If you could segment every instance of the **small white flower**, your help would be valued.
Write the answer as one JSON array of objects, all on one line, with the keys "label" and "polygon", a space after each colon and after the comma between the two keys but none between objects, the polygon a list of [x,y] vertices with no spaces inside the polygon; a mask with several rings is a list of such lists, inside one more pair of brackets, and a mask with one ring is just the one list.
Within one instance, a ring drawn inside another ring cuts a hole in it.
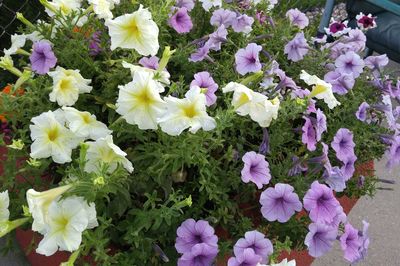
[{"label": "small white flower", "polygon": [[180,99],[170,96],[164,98],[167,108],[162,118],[158,121],[163,131],[170,135],[175,136],[180,135],[187,127],[191,133],[196,133],[201,128],[206,131],[210,131],[216,127],[216,121],[206,113],[206,98],[198,86],[194,86],[186,93],[184,99]]},{"label": "small white flower", "polygon": [[114,7],[114,2],[110,0],[88,0],[89,4],[92,4],[93,6],[94,13],[96,13],[97,17],[101,19],[109,19],[113,18],[113,15],[111,11]]},{"label": "small white flower", "polygon": [[48,73],[53,79],[53,89],[49,96],[51,102],[57,102],[61,106],[70,106],[76,103],[79,97],[79,94],[91,92],[92,88],[90,85],[91,79],[84,79],[81,75],[79,70],[67,70],[57,65],[57,68],[53,71]]},{"label": "small white flower", "polygon": [[12,55],[16,53],[18,49],[23,47],[25,44],[27,37],[27,36],[23,34],[19,35],[17,34],[13,34],[15,35],[11,35],[11,47],[8,49],[4,49],[3,51],[5,55]]},{"label": "small white flower", "polygon": [[[294,260],[288,261],[287,258],[283,260],[280,263],[276,264],[271,264],[270,266],[296,266],[296,261]],[[257,266],[268,266],[268,265],[261,264],[257,264]]]},{"label": "small white flower", "polygon": [[7,222],[9,219],[9,214],[10,214],[8,209],[9,207],[9,197],[7,189],[6,191],[0,192],[0,223],[5,222]]},{"label": "small white flower", "polygon": [[80,197],[73,196],[60,201],[52,201],[48,208],[48,213],[46,219],[46,232],[36,251],[37,253],[48,256],[53,255],[58,249],[72,252],[78,249],[82,240],[82,232],[93,227],[97,226],[96,212],[94,202],[89,205]]},{"label": "small white flower", "polygon": [[32,124],[30,127],[32,143],[30,156],[35,159],[38,159],[52,157],[54,162],[61,164],[72,161],[71,156],[72,150],[78,145],[80,140],[69,130],[57,120],[56,115],[51,111],[43,113],[40,115],[31,119]]},{"label": "small white flower", "polygon": [[160,97],[158,84],[153,79],[153,74],[148,72],[136,71],[133,77],[133,81],[123,86],[119,86],[119,96],[117,100],[117,113],[121,114],[124,119],[130,124],[137,125],[141,129],[157,129],[157,119],[163,114],[165,103]]},{"label": "small white flower", "polygon": [[116,169],[118,164],[122,164],[122,165],[130,174],[134,169],[132,164],[129,160],[125,158],[127,154],[124,152],[117,146],[113,142],[113,137],[110,135],[106,137],[97,139],[95,142],[86,142],[89,147],[87,151],[86,159],[88,160],[85,166],[85,171],[90,173],[91,172],[98,172],[99,168],[100,168],[102,163],[105,163],[109,165],[108,171],[111,172]]},{"label": "small white flower", "polygon": [[26,196],[29,208],[29,212],[32,214],[33,220],[32,226],[32,230],[43,233],[45,229],[46,219],[48,211],[49,206],[54,200],[72,187],[72,185],[65,185],[42,192],[38,192],[33,189],[29,189],[26,193]]},{"label": "small white flower", "polygon": [[164,92],[164,85],[169,85],[170,83],[170,75],[168,71],[164,70],[160,72],[156,70],[136,65],[131,64],[124,61],[122,61],[122,66],[125,68],[130,69],[132,77],[134,77],[135,72],[147,72],[153,74],[152,78],[156,81],[158,85],[158,89],[160,93]]},{"label": "small white flower", "polygon": [[159,49],[159,44],[158,39],[159,29],[156,23],[152,20],[152,16],[148,9],[144,9],[141,4],[139,9],[133,13],[120,16],[112,20],[108,19],[105,24],[109,29],[109,34],[111,38],[111,50],[118,48],[116,47],[131,49],[135,49],[139,54],[147,56],[148,55],[155,55]]},{"label": "small white flower", "polygon": [[202,7],[207,11],[209,11],[210,8],[215,7],[222,7],[222,0],[200,0],[201,3],[202,1]]},{"label": "small white flower", "polygon": [[[80,9],[82,0],[54,0],[48,3],[55,9],[61,11],[62,14],[65,15],[69,15],[71,12],[75,10],[76,11]],[[51,17],[52,17],[55,15],[52,11],[47,8],[45,10],[47,14]]]},{"label": "small white flower", "polygon": [[307,85],[312,86],[312,90],[310,96],[318,99],[322,99],[327,104],[330,109],[334,108],[340,104],[335,97],[332,90],[332,85],[320,79],[315,75],[311,75],[306,72],[307,71],[302,70],[300,77]]},{"label": "small white flower", "polygon": [[65,117],[67,121],[68,128],[77,136],[85,139],[89,138],[95,140],[99,138],[104,137],[111,134],[113,131],[109,130],[105,124],[101,122],[96,120],[96,116],[91,114],[88,112],[83,112],[71,107],[63,107]]}]

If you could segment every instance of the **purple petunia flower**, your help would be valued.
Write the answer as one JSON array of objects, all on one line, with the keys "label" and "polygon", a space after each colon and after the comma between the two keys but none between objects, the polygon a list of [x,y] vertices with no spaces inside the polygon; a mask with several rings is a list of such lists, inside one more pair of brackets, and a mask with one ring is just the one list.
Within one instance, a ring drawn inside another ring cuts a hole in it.
[{"label": "purple petunia flower", "polygon": [[[338,43],[337,43],[330,48],[330,58],[334,60],[338,58],[340,56],[350,51],[354,51],[354,47],[350,44],[346,43],[342,43],[340,42]],[[333,63],[332,65],[334,67],[330,67],[329,70],[335,71],[335,67]],[[332,64],[327,64],[327,66],[331,66],[331,65]],[[331,44],[328,44],[328,48],[329,46]]]},{"label": "purple petunia flower", "polygon": [[101,43],[100,37],[101,35],[101,31],[95,31],[92,35],[89,42],[89,51],[90,55],[95,56],[102,52]]},{"label": "purple petunia flower", "polygon": [[334,37],[339,37],[349,32],[350,30],[351,29],[347,27],[348,21],[343,21],[345,22],[339,21],[333,21],[329,26],[328,28],[325,28],[325,32],[329,35],[331,35]]},{"label": "purple petunia flower", "polygon": [[390,168],[394,167],[396,165],[400,164],[400,136],[396,136],[392,139],[389,150],[387,153],[388,160],[387,167]]},{"label": "purple petunia flower", "polygon": [[324,224],[312,223],[308,227],[310,232],[306,236],[305,240],[305,244],[308,248],[309,254],[314,257],[320,257],[332,249],[333,245],[338,233],[336,228]]},{"label": "purple petunia flower", "polygon": [[389,59],[386,54],[382,54],[384,55],[374,56],[370,56],[364,59],[365,65],[367,67],[372,70],[375,74],[379,74],[379,71],[383,69],[389,62]]},{"label": "purple petunia flower", "polygon": [[363,231],[358,233],[360,238],[361,244],[358,251],[359,251],[360,256],[355,260],[352,262],[354,263],[358,262],[362,260],[366,257],[368,248],[370,242],[369,237],[367,233],[369,227],[369,223],[363,220]]},{"label": "purple petunia flower", "polygon": [[56,64],[57,63],[57,59],[52,49],[51,44],[47,41],[44,40],[36,42],[33,45],[33,50],[31,55],[30,56],[30,60],[31,66],[33,71],[41,75],[43,75],[49,72],[50,68],[53,68]]},{"label": "purple petunia flower", "polygon": [[234,20],[232,24],[232,27],[235,32],[242,32],[247,34],[251,32],[252,30],[252,25],[254,22],[254,18],[248,16],[244,14],[243,15],[237,16]]},{"label": "purple petunia flower", "polygon": [[243,254],[245,250],[249,248],[253,250],[255,254],[261,257],[261,262],[264,263],[268,261],[268,257],[273,253],[273,246],[270,240],[266,238],[265,239],[265,235],[255,230],[254,231],[250,231],[245,233],[245,237],[238,240],[234,246],[234,253],[237,258],[240,254]]},{"label": "purple petunia flower", "polygon": [[176,6],[180,8],[184,7],[188,10],[186,11],[190,11],[194,8],[195,4],[194,0],[176,0]]},{"label": "purple petunia flower", "polygon": [[288,88],[297,89],[299,88],[296,84],[292,78],[288,77],[284,71],[280,69],[277,69],[273,72],[279,77],[280,81],[280,86],[283,88]]},{"label": "purple petunia flower", "polygon": [[352,74],[339,72],[338,70],[334,70],[336,71],[331,71],[329,72],[324,76],[324,80],[332,85],[332,91],[337,94],[342,95],[346,94],[349,90],[353,88],[355,83],[355,80]]},{"label": "purple petunia flower", "polygon": [[244,166],[241,172],[241,178],[244,183],[252,182],[255,183],[259,190],[262,188],[264,184],[268,184],[271,178],[268,162],[265,160],[265,156],[258,154],[253,151],[246,153],[242,158],[243,163],[244,161]]},{"label": "purple petunia flower", "polygon": [[346,181],[350,179],[353,175],[355,171],[355,161],[357,160],[357,156],[353,154],[352,155],[346,158],[343,162],[344,165],[342,166],[341,170]]},{"label": "purple petunia flower", "polygon": [[188,13],[188,10],[184,7],[177,9],[177,11],[170,17],[168,22],[171,27],[175,29],[178,33],[188,33],[193,28],[193,24],[191,18]]},{"label": "purple petunia flower", "polygon": [[176,240],[175,247],[178,252],[182,254],[186,253],[191,252],[192,248],[197,244],[206,244],[210,246],[214,247],[214,249],[218,249],[218,237],[215,235],[213,227],[211,227],[207,221],[202,220],[196,221],[193,219],[188,219],[183,222],[177,230],[177,236]]},{"label": "purple petunia flower", "polygon": [[348,158],[352,157],[354,154],[354,150],[355,144],[353,140],[353,135],[351,131],[345,128],[340,128],[337,132],[331,144],[331,147],[335,150],[336,154],[336,156],[339,160],[343,162]]},{"label": "purple petunia flower", "polygon": [[299,157],[295,156],[292,156],[292,159],[293,165],[291,169],[289,169],[288,174],[288,176],[294,176],[299,174],[308,170],[308,168],[306,164],[302,161],[301,161]]},{"label": "purple petunia flower", "polygon": [[310,151],[314,151],[316,148],[316,142],[317,144],[316,137],[316,133],[310,118],[306,117],[302,117],[305,119],[305,123],[303,127],[302,128],[302,143],[306,145],[308,150]]},{"label": "purple petunia flower", "polygon": [[227,41],[227,37],[228,33],[224,25],[221,25],[217,30],[209,35],[209,39],[207,41],[205,45],[206,45],[212,50],[218,51],[221,49],[221,45],[222,43]]},{"label": "purple petunia flower", "polygon": [[213,105],[216,102],[217,98],[215,94],[218,88],[218,84],[215,83],[209,72],[205,71],[197,73],[194,76],[194,80],[190,83],[190,88],[197,86],[201,88],[204,93],[206,97],[206,105],[209,106]]},{"label": "purple petunia flower", "polygon": [[336,198],[335,198],[331,189],[325,185],[321,184],[317,181],[314,181],[311,186],[311,187],[304,196],[303,201],[304,208],[309,212],[309,216],[312,221],[316,223],[327,223],[331,222],[336,214],[336,210],[340,205]]},{"label": "purple petunia flower", "polygon": [[261,257],[255,253],[253,249],[249,248],[247,248],[241,253],[237,255],[235,256],[237,257],[231,257],[228,261],[228,262],[227,266],[255,266],[259,263],[261,262]]},{"label": "purple petunia flower", "polygon": [[208,54],[210,49],[211,48],[207,45],[205,45],[199,48],[193,53],[191,55],[189,59],[189,61],[194,62],[198,62],[204,60],[205,58],[209,58]]},{"label": "purple petunia flower", "polygon": [[345,230],[341,237],[340,238],[340,244],[341,248],[344,252],[344,258],[351,263],[352,263],[359,257],[360,257],[359,249],[361,245],[362,244],[358,234],[358,230],[354,228],[351,224],[347,223],[345,226]]},{"label": "purple petunia flower", "polygon": [[302,210],[302,205],[297,194],[294,192],[294,188],[290,185],[287,184],[277,183],[274,188],[268,188],[261,194],[259,202],[262,205],[261,210],[263,217],[270,221],[277,221],[283,223],[287,222],[293,215],[296,211],[298,212]]},{"label": "purple petunia flower", "polygon": [[316,111],[316,119],[315,126],[316,140],[319,141],[321,140],[323,132],[326,132],[327,130],[327,120],[325,114],[318,108]]},{"label": "purple petunia flower", "polygon": [[178,266],[205,266],[212,265],[212,264],[216,257],[218,253],[218,248],[204,243],[194,245],[191,249],[190,252],[184,253],[178,261]]},{"label": "purple petunia flower", "polygon": [[326,184],[328,184],[331,189],[337,192],[342,192],[346,187],[346,180],[343,174],[341,169],[339,167],[335,166],[334,168],[333,166],[329,172],[327,171],[324,172],[324,180]]},{"label": "purple petunia flower", "polygon": [[336,213],[334,217],[333,218],[332,222],[327,223],[323,223],[338,230],[341,223],[344,224],[347,222],[347,216],[343,210],[344,209],[340,206],[336,209]]},{"label": "purple petunia flower", "polygon": [[321,142],[322,148],[322,155],[317,157],[311,158],[307,161],[314,164],[321,165],[324,167],[326,172],[329,173],[332,171],[332,167],[328,156],[329,148],[330,147],[323,142]]},{"label": "purple petunia flower", "polygon": [[295,9],[291,9],[286,13],[286,17],[288,17],[292,25],[294,25],[301,29],[303,29],[309,25],[309,20],[307,16],[298,9],[296,7]]},{"label": "purple petunia flower", "polygon": [[262,49],[262,47],[254,43],[249,43],[246,48],[239,49],[239,50],[235,55],[236,70],[239,74],[244,75],[251,72],[256,72],[261,70],[262,66],[259,59],[259,53]]},{"label": "purple petunia flower", "polygon": [[344,36],[344,41],[348,44],[353,47],[353,51],[361,51],[365,49],[366,43],[366,36],[361,30],[357,29],[353,29],[349,31],[348,36]]},{"label": "purple petunia flower", "polygon": [[150,57],[143,57],[139,60],[139,64],[140,64],[144,67],[155,70],[157,70],[159,65],[159,58],[156,56],[152,56]]},{"label": "purple petunia flower", "polygon": [[257,10],[255,16],[256,20],[260,23],[258,24],[262,24],[260,25],[264,24],[266,22],[267,18],[266,13],[265,15],[264,11]]},{"label": "purple petunia flower", "polygon": [[265,155],[270,153],[270,140],[268,130],[267,128],[263,128],[263,138],[261,143],[259,147],[259,154]]},{"label": "purple petunia flower", "polygon": [[363,30],[368,30],[376,27],[377,26],[376,21],[375,22],[376,17],[374,17],[370,14],[366,15],[361,12],[361,13],[356,16],[357,24],[357,26]]},{"label": "purple petunia flower", "polygon": [[287,54],[289,60],[296,62],[302,60],[307,53],[308,53],[309,47],[305,38],[303,32],[299,33],[297,33],[295,37],[285,45],[284,52],[286,54]]},{"label": "purple petunia flower", "polygon": [[210,24],[218,27],[222,25],[226,28],[231,27],[236,18],[236,13],[232,11],[223,9],[221,8],[222,9],[215,10],[212,15],[210,20]]},{"label": "purple petunia flower", "polygon": [[352,51],[350,51],[345,54],[338,57],[335,61],[335,65],[338,71],[350,74],[352,74],[354,78],[355,78],[359,77],[362,72],[365,65],[364,61],[361,59],[359,55]]}]

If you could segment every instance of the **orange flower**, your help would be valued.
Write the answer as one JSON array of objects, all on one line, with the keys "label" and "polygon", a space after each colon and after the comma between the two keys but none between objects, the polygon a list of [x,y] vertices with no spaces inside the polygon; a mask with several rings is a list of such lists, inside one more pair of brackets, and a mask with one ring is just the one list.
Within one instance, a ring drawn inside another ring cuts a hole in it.
[{"label": "orange flower", "polygon": [[[10,95],[12,88],[12,86],[13,85],[9,84],[3,88],[1,92],[2,93]],[[19,88],[11,95],[14,96],[20,96],[24,94],[24,90],[23,88]],[[1,114],[0,115],[0,121],[4,123],[8,120],[5,118],[11,114],[5,113]],[[0,95],[0,106],[1,104],[1,99],[2,101],[1,93]]]}]

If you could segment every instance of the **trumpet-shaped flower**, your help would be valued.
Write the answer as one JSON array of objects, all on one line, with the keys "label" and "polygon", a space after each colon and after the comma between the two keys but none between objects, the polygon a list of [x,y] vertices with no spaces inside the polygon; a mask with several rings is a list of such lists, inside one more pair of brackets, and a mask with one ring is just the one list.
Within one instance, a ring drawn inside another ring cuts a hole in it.
[{"label": "trumpet-shaped flower", "polygon": [[308,52],[310,47],[308,45],[303,32],[296,34],[295,38],[290,41],[285,45],[284,49],[284,53],[287,54],[288,59],[292,61],[297,62],[303,59],[304,57]]},{"label": "trumpet-shaped flower", "polygon": [[49,72],[50,68],[52,68],[56,65],[57,61],[57,59],[52,49],[51,44],[47,41],[43,40],[34,43],[32,49],[33,50],[29,58],[30,58],[31,66],[33,71],[41,75],[43,75]]},{"label": "trumpet-shaped flower", "polygon": [[300,76],[300,77],[307,85],[312,86],[312,90],[310,95],[317,98],[318,99],[322,99],[327,104],[330,109],[332,109],[341,104],[337,100],[333,94],[332,89],[332,85],[318,78],[317,76],[308,74],[308,73],[303,70]]},{"label": "trumpet-shaped flower", "polygon": [[306,246],[308,247],[308,251],[311,256],[316,257],[320,257],[332,249],[333,245],[338,233],[336,228],[324,224],[312,223],[308,227],[310,232],[306,235],[305,242]]},{"label": "trumpet-shaped flower", "polygon": [[344,254],[344,258],[351,263],[352,263],[357,260],[360,256],[360,252],[359,251],[362,244],[362,240],[360,236],[359,235],[359,231],[352,226],[351,224],[347,223],[345,226],[345,230],[341,237],[340,236],[340,241],[341,249],[343,250]]},{"label": "trumpet-shaped flower", "polygon": [[188,10],[184,7],[177,9],[175,13],[170,17],[169,21],[168,21],[170,26],[175,29],[178,33],[188,33],[193,28],[193,24],[191,18],[188,13]]},{"label": "trumpet-shaped flower", "polygon": [[161,98],[159,92],[159,86],[156,81],[153,80],[153,74],[148,72],[138,71],[134,73],[133,81],[123,86],[119,86],[119,96],[117,100],[117,112],[130,124],[137,125],[141,129],[157,129],[157,120],[163,115],[165,103]]},{"label": "trumpet-shaped flower", "polygon": [[20,34],[22,35],[17,34],[13,34],[12,36],[11,34],[11,47],[8,49],[4,49],[3,51],[5,55],[12,55],[16,53],[18,49],[23,47],[25,44],[27,37],[25,34]]},{"label": "trumpet-shaped flower", "polygon": [[114,7],[114,2],[109,0],[88,0],[88,3],[92,5],[93,5],[93,10],[97,17],[101,19],[109,19],[113,18],[113,15],[111,11]]},{"label": "trumpet-shaped flower", "polygon": [[255,230],[253,231],[249,231],[245,233],[245,237],[238,240],[234,246],[234,253],[236,257],[237,257],[244,253],[246,249],[251,248],[249,249],[253,249],[254,253],[259,256],[260,256],[261,260],[261,262],[265,262],[268,261],[268,257],[273,253],[273,246],[270,240],[266,238],[265,239],[265,235]]},{"label": "trumpet-shaped flower", "polygon": [[54,162],[61,164],[71,161],[71,151],[78,145],[80,140],[69,130],[61,123],[58,120],[55,112],[49,111],[35,117],[30,121],[33,123],[30,127],[32,143],[30,157],[37,159],[52,157]]},{"label": "trumpet-shaped flower", "polygon": [[49,96],[51,102],[57,102],[61,106],[70,106],[76,103],[79,97],[79,94],[91,92],[92,88],[90,85],[91,79],[84,79],[81,75],[79,70],[67,70],[63,68],[58,66],[55,71],[47,73],[52,77],[53,81],[53,89]]},{"label": "trumpet-shaped flower", "polygon": [[222,0],[200,0],[201,4],[202,2],[202,7],[207,11],[208,11],[213,7],[222,7]]},{"label": "trumpet-shaped flower", "polygon": [[237,255],[235,253],[236,257],[231,257],[228,261],[228,262],[227,266],[239,266],[256,265],[261,262],[262,259],[261,256],[257,255],[252,248],[247,248],[241,253]]},{"label": "trumpet-shaped flower", "polygon": [[32,230],[43,233],[45,229],[46,219],[48,211],[49,205],[57,198],[72,187],[72,185],[65,185],[42,192],[38,192],[33,189],[29,189],[26,193],[26,197],[28,204],[29,208],[29,212],[32,214],[33,220],[32,226]]},{"label": "trumpet-shaped flower", "polygon": [[244,75],[251,72],[257,72],[261,70],[262,66],[259,59],[259,53],[262,49],[262,46],[258,45],[254,43],[249,43],[246,48],[239,49],[235,56],[236,70],[239,74]]},{"label": "trumpet-shaped flower", "polygon": [[253,151],[246,153],[242,158],[243,163],[244,161],[244,166],[241,172],[241,178],[244,183],[252,182],[257,185],[258,190],[262,188],[264,184],[268,184],[271,178],[269,167],[269,163],[265,160],[265,156],[261,154],[257,154]]},{"label": "trumpet-shaped flower", "polygon": [[[52,0],[49,4],[52,8],[59,11],[64,15],[69,15],[72,11],[76,11],[80,9],[82,0]],[[54,12],[46,7],[45,12],[51,17],[55,16]]]},{"label": "trumpet-shaped flower", "polygon": [[272,121],[272,120],[277,118],[280,102],[278,98],[272,99],[274,100],[269,100],[267,96],[257,92],[255,92],[243,85],[235,82],[231,82],[222,89],[224,93],[230,92],[234,91],[232,102],[232,104],[236,111],[236,113],[242,116],[250,115],[251,119],[256,122],[262,127],[268,127]]},{"label": "trumpet-shaped flower", "polygon": [[194,86],[185,95],[185,99],[180,99],[170,96],[164,98],[167,108],[164,114],[165,115],[158,120],[162,130],[168,134],[174,136],[180,135],[187,127],[191,133],[196,133],[201,128],[206,131],[210,131],[216,127],[216,121],[206,113],[206,96],[202,93],[200,87]]},{"label": "trumpet-shaped flower", "polygon": [[60,201],[54,201],[49,204],[48,213],[46,224],[46,232],[36,251],[37,253],[48,256],[53,255],[58,249],[71,252],[77,250],[81,244],[83,231],[90,228],[90,223],[93,227],[97,225],[97,220],[91,221],[90,220],[97,216],[94,203],[88,205],[83,198],[73,196]]},{"label": "trumpet-shaped flower", "polygon": [[120,163],[130,174],[134,169],[132,164],[129,160],[125,158],[127,154],[114,144],[112,135],[105,136],[107,137],[97,139],[95,142],[86,142],[89,147],[87,151],[86,159],[88,160],[85,166],[85,171],[90,173],[91,172],[97,172],[100,168],[103,163],[108,164],[108,172],[113,172],[117,167]]},{"label": "trumpet-shaped flower", "polygon": [[76,136],[87,139],[88,138],[95,140],[99,138],[104,137],[111,134],[113,131],[109,130],[105,124],[96,120],[96,116],[91,114],[88,112],[83,112],[71,107],[63,107],[65,117],[69,128]]},{"label": "trumpet-shaped flower", "polygon": [[[158,86],[158,90],[160,93],[164,92],[164,84],[170,84],[170,76],[169,72],[165,69],[159,72],[157,71],[158,65],[158,59],[156,63],[155,61],[154,63],[155,59],[151,59],[151,61],[146,62],[146,60],[144,61],[140,60],[139,63],[145,66],[143,67],[136,65],[131,64],[124,61],[122,61],[122,66],[125,68],[129,69],[131,72],[131,76],[134,77],[135,73],[138,72],[147,72],[152,74],[152,78],[156,81]],[[156,69],[153,68],[157,65]]]},{"label": "trumpet-shaped flower", "polygon": [[8,209],[9,207],[9,197],[7,189],[6,191],[0,192],[0,223],[5,222],[9,220],[9,214],[10,214]]},{"label": "trumpet-shaped flower", "polygon": [[111,39],[111,50],[118,48],[116,47],[131,49],[135,49],[139,54],[147,56],[148,55],[155,55],[159,49],[159,44],[158,39],[159,29],[156,23],[152,19],[152,14],[141,6],[138,10],[130,14],[126,14],[118,17],[112,20],[107,20],[105,25],[109,28],[109,32]]},{"label": "trumpet-shaped flower", "polygon": [[184,253],[179,259],[177,263],[177,266],[193,266],[197,265],[201,266],[212,265],[214,260],[218,253],[218,247],[216,246],[211,246],[204,243],[200,243],[202,244],[198,244],[194,245],[190,252]]},{"label": "trumpet-shaped flower", "polygon": [[216,90],[218,89],[218,85],[213,79],[209,72],[205,71],[201,72],[199,72],[194,75],[194,80],[190,83],[190,88],[197,86],[201,88],[206,97],[206,106],[210,106],[216,102],[217,98],[215,94]]},{"label": "trumpet-shaped flower", "polygon": [[298,9],[296,8],[294,9],[290,9],[288,12],[287,10],[286,17],[290,18],[289,19],[291,24],[296,26],[300,29],[303,29],[309,25],[309,20],[307,16]]}]

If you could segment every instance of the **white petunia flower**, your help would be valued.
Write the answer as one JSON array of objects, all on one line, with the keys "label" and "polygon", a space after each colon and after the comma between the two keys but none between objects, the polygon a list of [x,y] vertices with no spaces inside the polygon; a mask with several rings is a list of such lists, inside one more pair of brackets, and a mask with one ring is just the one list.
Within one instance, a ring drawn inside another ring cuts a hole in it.
[{"label": "white petunia flower", "polygon": [[148,72],[138,71],[134,73],[133,81],[123,86],[119,86],[119,96],[117,100],[117,112],[130,124],[137,125],[141,129],[157,129],[157,119],[163,114],[165,103],[160,97],[158,84],[152,79],[153,75]]},{"label": "white petunia flower", "polygon": [[[296,266],[296,261],[294,260],[288,261],[287,258],[281,261],[281,262],[277,264],[272,264],[268,266]],[[258,263],[260,264],[257,264],[257,266],[267,266],[269,265],[262,264]]]},{"label": "white petunia flower", "polygon": [[91,221],[96,214],[94,202],[89,206],[82,197],[73,196],[59,201],[54,201],[49,205],[47,218],[46,221],[46,232],[37,249],[36,252],[43,255],[50,256],[54,254],[58,249],[72,252],[78,249],[82,240],[82,232],[93,227],[97,226],[97,219]]},{"label": "white petunia flower", "polygon": [[230,92],[234,91],[232,102],[232,104],[237,114],[241,116],[249,115],[253,121],[257,122],[261,127],[268,127],[272,121],[272,120],[277,118],[280,102],[278,98],[272,99],[274,100],[269,100],[268,97],[260,93],[253,91],[242,84],[234,82],[231,82],[222,89],[224,93]]},{"label": "white petunia flower", "polygon": [[96,14],[98,18],[103,19],[109,19],[113,18],[113,15],[111,11],[114,7],[114,2],[110,0],[88,0],[89,4],[92,4],[93,6],[94,13]]},{"label": "white petunia flower", "polygon": [[29,208],[29,212],[32,214],[33,220],[32,226],[32,230],[43,233],[45,229],[46,219],[49,206],[54,200],[72,187],[72,185],[65,185],[42,192],[38,192],[32,189],[30,189],[26,192],[26,196]]},{"label": "white petunia flower", "polygon": [[180,135],[187,127],[191,133],[196,133],[201,128],[206,131],[210,131],[216,127],[216,121],[206,113],[206,98],[198,86],[194,86],[186,93],[184,99],[180,99],[170,96],[164,98],[167,109],[165,112],[163,117],[158,121],[163,131],[170,135],[175,136]]},{"label": "white petunia flower", "polygon": [[332,85],[320,79],[315,75],[311,75],[306,72],[307,71],[302,70],[300,77],[307,85],[312,86],[312,90],[310,96],[318,99],[322,99],[327,104],[330,109],[332,109],[340,104],[335,97],[332,90]]},{"label": "white petunia flower", "polygon": [[49,96],[51,102],[57,102],[61,106],[70,106],[76,103],[79,97],[79,94],[91,92],[92,88],[90,85],[91,79],[84,79],[81,75],[79,70],[67,70],[57,65],[57,68],[53,71],[48,73],[53,79],[53,89]]},{"label": "white petunia flower", "polygon": [[202,7],[207,11],[211,10],[210,9],[210,8],[215,7],[222,7],[222,0],[200,0],[201,3],[202,1]]},{"label": "white petunia flower", "polygon": [[8,209],[9,207],[9,197],[7,189],[6,191],[0,192],[0,223],[5,222],[7,222],[9,219],[9,214],[10,214]]},{"label": "white petunia flower", "polygon": [[76,136],[86,139],[90,138],[91,139],[95,140],[99,138],[105,137],[113,132],[109,130],[105,124],[101,122],[96,120],[96,116],[91,114],[88,112],[83,112],[71,107],[63,107],[64,115],[66,119],[68,127]]},{"label": "white petunia flower", "polygon": [[116,47],[131,49],[135,49],[139,54],[147,56],[148,55],[155,55],[159,49],[159,44],[158,39],[159,29],[156,23],[152,20],[152,16],[148,9],[144,9],[141,4],[139,9],[133,13],[120,16],[112,20],[107,20],[105,24],[109,29],[109,34],[111,38],[111,50],[118,48]]},{"label": "white petunia flower", "polygon": [[80,139],[78,138],[69,130],[57,120],[56,115],[51,111],[42,113],[42,114],[31,119],[32,124],[30,127],[32,143],[30,157],[37,159],[52,157],[54,162],[61,164],[72,161],[71,156],[72,151],[79,143]]},{"label": "white petunia flower", "polygon": [[[71,14],[72,11],[78,11],[81,7],[82,0],[52,0],[54,1],[49,1],[49,5],[53,8],[60,11],[63,15],[67,15]],[[51,17],[53,17],[55,15],[53,11],[46,7],[45,12]]]},{"label": "white petunia flower", "polygon": [[18,49],[22,48],[25,44],[27,37],[27,36],[23,34],[19,35],[17,34],[13,34],[15,35],[11,35],[11,47],[8,49],[4,49],[3,51],[5,55],[12,55],[16,53]]},{"label": "white petunia flower", "polygon": [[132,77],[134,77],[135,72],[147,72],[153,74],[152,78],[156,81],[158,85],[158,89],[160,93],[164,92],[164,85],[169,85],[170,83],[170,75],[168,71],[164,70],[160,72],[156,70],[136,65],[131,64],[124,61],[122,61],[122,66],[125,68],[129,69],[131,72]]},{"label": "white petunia flower", "polygon": [[102,163],[107,163],[109,167],[108,170],[110,172],[114,171],[117,167],[118,164],[122,164],[122,165],[130,174],[134,169],[132,163],[127,159],[125,158],[127,154],[124,152],[117,146],[113,142],[113,137],[110,135],[106,137],[97,139],[95,142],[85,142],[89,147],[87,151],[86,159],[88,160],[85,166],[85,171],[90,173],[91,172],[97,172]]}]

